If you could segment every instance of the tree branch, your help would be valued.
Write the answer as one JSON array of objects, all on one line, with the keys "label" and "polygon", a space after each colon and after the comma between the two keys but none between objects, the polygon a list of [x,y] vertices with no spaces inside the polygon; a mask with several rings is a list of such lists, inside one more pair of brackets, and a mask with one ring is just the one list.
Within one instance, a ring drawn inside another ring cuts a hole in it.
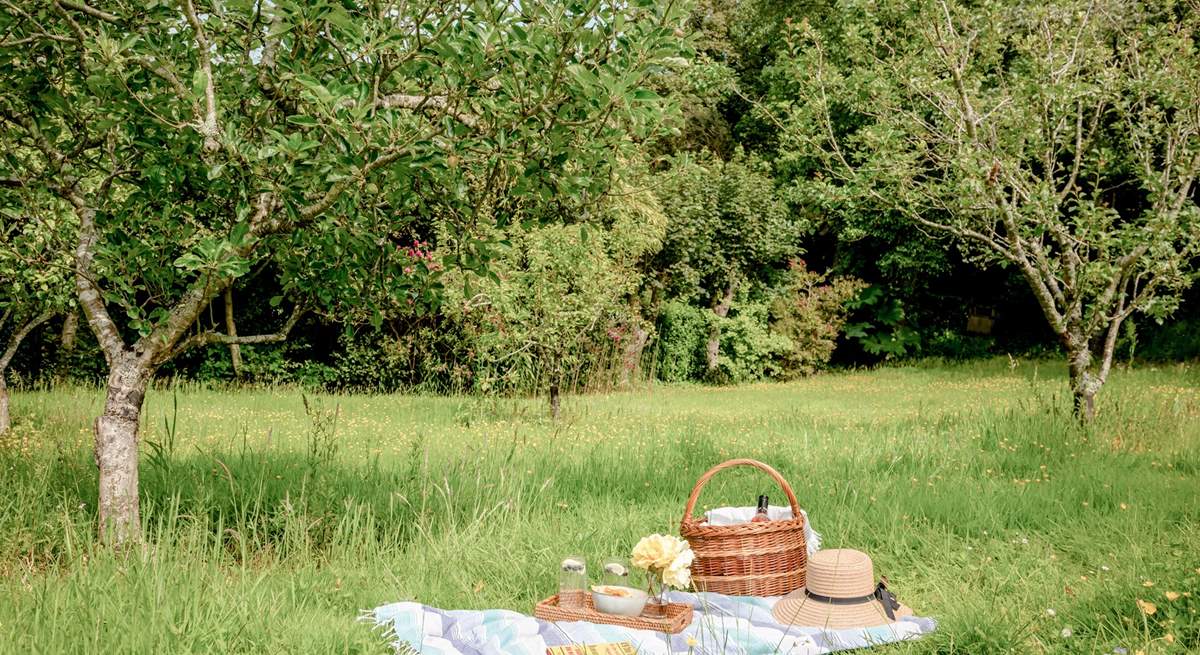
[{"label": "tree branch", "polygon": [[276,333],[243,336],[233,335],[212,331],[205,331],[190,336],[182,340],[172,348],[164,351],[155,359],[155,364],[161,364],[192,348],[213,344],[238,345],[277,343],[286,340],[290,332],[306,311],[303,305],[297,304],[283,326]]},{"label": "tree branch", "polygon": [[195,34],[195,38],[198,49],[198,59],[205,78],[204,96],[205,100],[205,110],[203,116],[198,116],[197,131],[205,137],[204,148],[211,153],[220,149],[220,130],[218,123],[214,82],[210,54],[210,44],[202,24],[198,18],[192,0],[182,0],[181,4],[187,19]]},{"label": "tree branch", "polygon": [[370,173],[399,159],[406,151],[401,148],[392,148],[385,151],[374,159],[366,163],[353,174],[338,181],[316,202],[302,208],[299,212],[301,222],[312,221],[326,210],[352,185],[363,181]]},{"label": "tree branch", "polygon": [[36,316],[16,330],[10,338],[7,348],[0,357],[0,376],[6,370],[17,349],[23,341],[35,328],[49,320],[55,315],[53,311],[48,310]]},{"label": "tree branch", "polygon": [[[1145,243],[1138,245],[1131,251],[1116,261],[1117,266],[1108,284],[1096,299],[1092,315],[1086,329],[1089,335],[1103,326],[1106,318],[1111,322],[1108,312],[1110,307],[1117,298],[1118,292],[1123,290],[1128,280],[1128,275],[1134,265],[1149,249]],[[1124,304],[1123,296],[1119,303]]]},{"label": "tree branch", "polygon": [[153,61],[147,57],[136,57],[134,59],[142,68],[166,81],[181,99],[189,99],[190,92],[183,84],[175,73],[164,65]]},{"label": "tree branch", "polygon": [[115,358],[125,349],[125,344],[108,312],[100,289],[92,277],[91,266],[95,256],[95,250],[99,237],[95,222],[95,212],[74,189],[66,190],[65,196],[72,206],[80,222],[78,243],[75,254],[75,284],[80,304],[96,336],[110,366]]},{"label": "tree branch", "polygon": [[119,17],[115,15],[89,6],[83,3],[69,0],[58,0],[56,4],[64,9],[70,10],[87,14],[95,18],[116,24],[120,21]]},{"label": "tree branch", "polygon": [[1022,271],[1030,285],[1050,325],[1061,338],[1065,339],[1069,338],[1063,314],[1056,304],[1056,300],[1047,283],[1047,279],[1054,279],[1049,270],[1043,271],[1031,263],[1022,242],[1016,215],[1006,200],[1000,196],[996,200],[1001,210],[1001,219],[1013,250],[1014,260]]},{"label": "tree branch", "polygon": [[468,112],[451,109],[451,104],[448,95],[426,95],[392,94],[379,97],[376,107],[383,108],[401,108],[415,111],[434,110],[445,112],[470,127],[476,127],[480,118]]},{"label": "tree branch", "polygon": [[1110,371],[1120,327],[1127,314],[1124,313],[1125,307],[1125,294],[1122,294],[1121,298],[1118,304],[1118,310],[1117,315],[1110,320],[1101,354],[1101,367],[1097,377],[1102,385],[1105,381]]},{"label": "tree branch", "polygon": [[[200,279],[193,281],[177,302],[170,307],[166,320],[138,340],[135,349],[150,353],[153,360],[164,362],[170,357],[162,358],[163,354],[174,352],[180,340],[201,313],[217,295],[234,282],[235,278],[206,275]],[[276,197],[270,192],[259,193],[255,212],[249,220],[250,232],[239,246],[233,249],[233,257],[247,257],[255,246],[259,237],[271,233],[269,227],[280,223],[267,219],[276,208]]]},{"label": "tree branch", "polygon": [[[967,53],[962,54],[956,62],[954,58],[956,51],[949,48],[947,41],[941,39],[941,31],[936,22],[933,27],[940,40],[932,44],[943,56],[943,60],[951,74],[960,103],[963,114],[964,128],[969,138],[974,142],[977,134],[977,115],[967,94],[963,77],[963,70],[968,57]],[[945,15],[947,28],[952,35],[957,35],[949,7],[946,2],[942,0],[941,5]]]}]

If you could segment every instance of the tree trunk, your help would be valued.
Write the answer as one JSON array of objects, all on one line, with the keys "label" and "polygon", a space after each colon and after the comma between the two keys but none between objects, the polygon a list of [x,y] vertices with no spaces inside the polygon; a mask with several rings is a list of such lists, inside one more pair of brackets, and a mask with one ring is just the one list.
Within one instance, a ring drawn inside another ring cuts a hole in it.
[{"label": "tree trunk", "polygon": [[622,386],[627,386],[633,383],[640,368],[643,353],[649,337],[649,332],[642,321],[640,308],[635,304],[632,308],[631,314],[634,318],[630,325],[630,332],[628,341],[623,345],[622,360],[621,382]]},{"label": "tree trunk", "polygon": [[[714,321],[710,329],[710,333],[706,348],[707,369],[710,374],[718,367],[718,361],[720,342],[720,329],[718,321]],[[725,318],[729,313],[734,295],[734,284],[731,277],[722,295],[713,307],[712,312],[720,319]]]},{"label": "tree trunk", "polygon": [[622,359],[622,385],[627,386],[634,382],[639,371],[643,353],[650,333],[639,324],[633,327],[629,343],[625,346]]},{"label": "tree trunk", "polygon": [[1074,413],[1082,423],[1090,423],[1095,417],[1095,400],[1097,392],[1084,386],[1073,388]]},{"label": "tree trunk", "polygon": [[60,383],[66,380],[70,366],[70,360],[75,348],[78,326],[78,311],[70,310],[65,317],[60,338],[60,346],[57,358],[55,380]]},{"label": "tree trunk", "polygon": [[561,401],[560,396],[560,389],[558,381],[551,383],[549,390],[549,397],[552,420],[557,421],[560,411],[560,405]]},{"label": "tree trunk", "polygon": [[[233,308],[232,285],[224,290],[224,307],[226,328],[228,336],[236,338],[237,334]],[[240,351],[240,345],[232,342],[229,346],[233,369],[235,377],[239,379],[242,377],[242,361]]]},{"label": "tree trunk", "polygon": [[1084,423],[1090,422],[1095,416],[1095,399],[1103,383],[1102,378],[1098,377],[1092,369],[1092,355],[1089,347],[1076,347],[1069,352],[1069,374],[1075,415]]},{"label": "tree trunk", "polygon": [[149,359],[130,353],[113,359],[107,383],[107,394],[103,414],[95,420],[95,456],[99,471],[99,522],[100,534],[105,541],[117,545],[133,543],[140,539],[140,522],[138,492],[138,429],[145,392],[154,372]]},{"label": "tree trunk", "polygon": [[0,436],[6,435],[11,427],[10,419],[9,398],[9,394],[4,374],[1,370],[0,373]]}]

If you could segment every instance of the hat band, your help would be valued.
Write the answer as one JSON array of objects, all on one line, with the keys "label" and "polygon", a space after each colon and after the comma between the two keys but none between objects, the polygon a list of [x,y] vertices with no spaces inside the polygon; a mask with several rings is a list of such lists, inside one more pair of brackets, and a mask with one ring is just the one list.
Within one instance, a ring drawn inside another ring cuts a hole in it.
[{"label": "hat band", "polygon": [[881,581],[871,595],[852,597],[835,597],[817,594],[805,588],[805,595],[812,600],[833,605],[858,605],[877,601],[880,602],[888,618],[894,621],[896,617],[894,611],[900,608],[900,604],[894,595],[887,588],[885,582]]}]

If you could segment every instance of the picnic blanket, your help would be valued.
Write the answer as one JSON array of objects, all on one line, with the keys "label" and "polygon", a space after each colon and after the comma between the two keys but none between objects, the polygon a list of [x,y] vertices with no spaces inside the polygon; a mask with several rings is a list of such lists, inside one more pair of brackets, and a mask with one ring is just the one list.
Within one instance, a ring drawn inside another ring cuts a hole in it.
[{"label": "picnic blanket", "polygon": [[670,592],[670,601],[691,603],[695,611],[692,624],[678,636],[587,622],[548,622],[507,610],[442,610],[411,602],[399,602],[378,607],[366,616],[388,630],[399,653],[414,652],[431,655],[544,655],[548,646],[606,643],[628,641],[643,655],[816,655],[915,638],[933,631],[937,624],[932,618],[908,617],[894,624],[864,629],[836,630],[782,625],[774,620],[770,612],[778,598],[737,597],[710,593]]}]

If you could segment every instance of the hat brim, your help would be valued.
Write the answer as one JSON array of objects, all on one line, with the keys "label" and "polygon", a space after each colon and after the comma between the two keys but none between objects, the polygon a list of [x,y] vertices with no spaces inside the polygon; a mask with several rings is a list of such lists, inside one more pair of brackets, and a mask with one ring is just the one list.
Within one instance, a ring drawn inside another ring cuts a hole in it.
[{"label": "hat brim", "polygon": [[781,624],[805,627],[832,629],[844,629],[872,627],[890,624],[905,617],[914,615],[912,609],[902,604],[894,613],[896,620],[888,618],[879,600],[850,605],[834,604],[814,600],[806,595],[804,587],[789,594],[778,601],[772,611],[774,618]]}]

